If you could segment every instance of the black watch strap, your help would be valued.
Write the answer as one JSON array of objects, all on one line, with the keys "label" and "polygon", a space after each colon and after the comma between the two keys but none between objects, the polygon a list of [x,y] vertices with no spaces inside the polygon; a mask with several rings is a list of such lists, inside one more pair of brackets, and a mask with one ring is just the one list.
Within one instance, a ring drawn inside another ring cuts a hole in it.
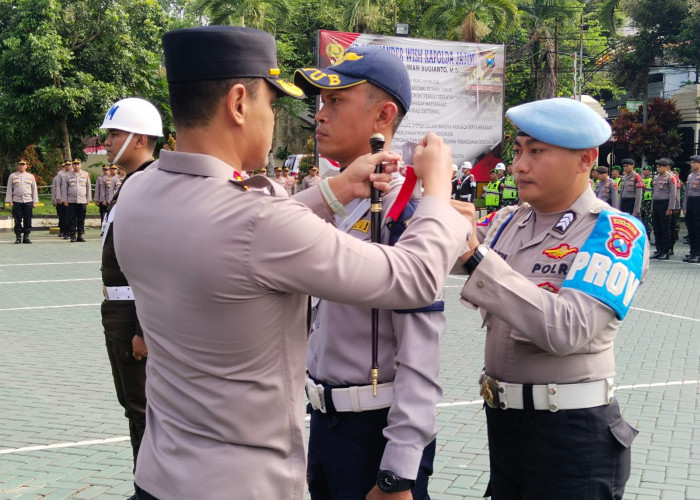
[{"label": "black watch strap", "polygon": [[405,479],[400,477],[390,470],[380,470],[378,475],[377,482],[378,487],[384,492],[391,493],[405,491],[411,489],[415,484],[414,480]]},{"label": "black watch strap", "polygon": [[484,257],[487,250],[480,244],[475,250],[473,254],[467,260],[463,265],[463,268],[468,275],[471,275]]}]

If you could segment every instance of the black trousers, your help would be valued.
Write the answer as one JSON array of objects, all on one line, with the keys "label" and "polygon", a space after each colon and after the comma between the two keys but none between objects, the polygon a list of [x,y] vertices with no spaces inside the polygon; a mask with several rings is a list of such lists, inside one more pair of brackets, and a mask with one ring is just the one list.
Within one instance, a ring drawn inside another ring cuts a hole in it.
[{"label": "black trousers", "polygon": [[633,214],[634,207],[636,198],[620,198],[620,210],[629,214]]},{"label": "black trousers", "polygon": [[118,401],[125,411],[125,416],[128,420],[133,456],[135,464],[146,425],[146,396],[145,391],[147,358],[137,361],[133,356],[132,339],[136,332],[140,331],[134,301],[103,301],[101,310],[107,350]]},{"label": "black trousers", "polygon": [[67,234],[68,232],[67,215],[68,207],[67,207],[61,203],[57,203],[56,208],[57,213],[59,230],[60,234]]},{"label": "black trousers", "polygon": [[686,198],[686,225],[688,230],[690,249],[690,254],[694,256],[700,256],[700,196]]},{"label": "black trousers", "polygon": [[486,407],[490,462],[490,483],[485,496],[491,496],[495,500],[535,499],[542,500],[562,500],[621,499],[631,470],[631,444],[637,433],[621,416],[617,402],[613,400],[611,404],[588,409],[551,411],[530,409],[520,410],[502,410]]},{"label": "black trousers", "polygon": [[30,234],[32,227],[33,203],[31,202],[26,203],[18,202],[13,202],[12,213],[14,220],[14,232],[19,237],[22,233],[26,235]]},{"label": "black trousers", "polygon": [[[387,441],[381,433],[387,425],[388,408],[371,411],[354,413],[348,412],[329,414],[316,410],[312,412],[309,438],[307,475],[309,490],[312,500],[330,500],[334,499],[355,500],[363,500],[376,483],[378,471]],[[430,500],[427,489],[429,476],[432,475],[436,444],[433,440],[423,451],[415,486],[412,491],[414,500]]]},{"label": "black trousers", "polygon": [[84,226],[87,204],[69,203],[67,208],[68,232],[71,236],[77,232],[81,236],[84,232]]},{"label": "black trousers", "polygon": [[652,224],[654,233],[656,249],[660,253],[668,253],[671,248],[671,235],[670,231],[671,219],[671,215],[666,215],[666,211],[668,208],[669,200],[653,200],[652,207]]},{"label": "black trousers", "polygon": [[104,205],[101,203],[98,204],[99,209],[101,224],[104,220],[104,215],[106,214],[107,210],[107,205]]}]

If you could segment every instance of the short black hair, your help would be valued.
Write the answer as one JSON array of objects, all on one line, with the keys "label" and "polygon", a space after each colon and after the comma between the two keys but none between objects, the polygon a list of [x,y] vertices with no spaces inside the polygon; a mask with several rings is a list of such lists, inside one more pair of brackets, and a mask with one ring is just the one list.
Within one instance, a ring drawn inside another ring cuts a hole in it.
[{"label": "short black hair", "polygon": [[235,84],[242,84],[251,97],[255,97],[259,84],[263,81],[259,78],[237,78],[235,79],[200,80],[175,82],[169,82],[170,103],[175,127],[189,127],[206,126],[214,116],[221,100]]}]

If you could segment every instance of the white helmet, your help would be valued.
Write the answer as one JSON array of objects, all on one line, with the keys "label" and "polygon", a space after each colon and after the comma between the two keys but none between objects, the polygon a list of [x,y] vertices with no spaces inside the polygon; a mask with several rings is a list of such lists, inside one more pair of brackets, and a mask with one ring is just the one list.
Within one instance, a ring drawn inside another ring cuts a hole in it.
[{"label": "white helmet", "polygon": [[153,104],[141,98],[126,98],[115,103],[106,114],[100,129],[115,129],[133,133],[159,137],[163,137],[161,116]]},{"label": "white helmet", "polygon": [[472,169],[472,163],[468,161],[466,161],[462,163],[461,166],[462,169]]},{"label": "white helmet", "polygon": [[458,169],[457,168],[456,164],[452,164],[452,168],[453,172],[457,172]]},{"label": "white helmet", "polygon": [[504,163],[497,163],[496,167],[495,165],[495,170],[505,171],[506,169]]}]

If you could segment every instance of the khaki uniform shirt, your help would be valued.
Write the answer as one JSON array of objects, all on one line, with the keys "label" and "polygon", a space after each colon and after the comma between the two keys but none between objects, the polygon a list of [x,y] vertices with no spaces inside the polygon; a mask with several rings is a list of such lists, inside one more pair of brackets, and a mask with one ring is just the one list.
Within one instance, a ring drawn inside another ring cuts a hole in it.
[{"label": "khaki uniform shirt", "polygon": [[59,170],[59,171],[53,179],[52,183],[51,194],[51,202],[54,206],[57,204],[63,202],[60,198],[61,194],[61,185],[63,176],[62,174],[63,170]]},{"label": "khaki uniform shirt", "polygon": [[693,198],[700,197],[700,172],[696,173],[691,171],[688,176],[686,182],[686,196],[684,202],[684,210],[688,209],[687,208],[687,202],[688,198]]},{"label": "khaki uniform shirt", "polygon": [[92,200],[92,194],[90,178],[88,173],[82,170],[77,173],[73,171],[69,171],[64,178],[62,184],[62,191],[61,200],[65,202],[82,204],[86,204]]},{"label": "khaki uniform shirt", "polygon": [[322,180],[320,176],[318,175],[313,176],[309,175],[308,175],[302,180],[301,190],[305,190],[311,187],[318,185]]},{"label": "khaki uniform shirt", "polygon": [[669,172],[664,175],[657,174],[652,182],[653,195],[652,200],[652,207],[654,200],[669,200],[668,210],[680,209],[679,196],[679,182],[677,178]]},{"label": "khaki uniform shirt", "polygon": [[96,179],[94,190],[94,201],[97,203],[105,203],[109,201],[107,198],[107,180],[110,177],[106,174],[103,174]]},{"label": "khaki uniform shirt", "polygon": [[614,208],[619,208],[619,201],[618,188],[616,183],[613,179],[609,178],[605,182],[599,180],[596,186],[595,191],[596,197],[604,201]]},{"label": "khaki uniform shirt", "polygon": [[638,173],[634,172],[631,175],[623,175],[619,188],[621,198],[625,199],[630,198],[634,198],[635,202],[633,210],[633,214],[640,214],[641,203],[645,187],[642,177]]},{"label": "khaki uniform shirt", "polygon": [[34,175],[25,171],[24,173],[16,172],[11,173],[8,179],[5,202],[22,203],[33,203],[35,204],[39,202],[38,193],[36,182]]},{"label": "khaki uniform shirt", "polygon": [[106,193],[107,201],[110,202],[114,196],[115,193],[121,184],[121,180],[118,175],[108,177],[106,181],[106,185],[107,191]]},{"label": "khaki uniform shirt", "polygon": [[281,177],[276,177],[276,176],[270,179],[270,180],[278,184],[281,188],[286,190],[286,179],[280,176]]},{"label": "khaki uniform shirt", "polygon": [[[640,264],[623,282],[611,278],[608,252],[605,240],[592,249],[583,246],[593,241],[589,238],[602,215],[601,211],[610,209],[587,188],[567,211],[557,214],[540,216],[527,203],[514,209],[512,218],[489,251],[468,279],[461,292],[463,302],[469,306],[479,306],[487,329],[485,353],[485,369],[488,374],[503,382],[544,384],[551,383],[577,383],[614,377],[615,369],[613,343],[621,322],[615,311],[607,304],[590,294],[564,284],[565,279],[572,274],[592,279],[597,291],[604,291],[606,285],[624,285],[618,297],[630,301],[648,266],[648,242],[641,222],[628,214],[612,211],[624,221],[633,221],[637,230],[635,239],[627,242]],[[509,206],[490,219],[486,218],[478,223],[480,239],[490,242],[509,211]],[[586,268],[586,257],[601,264],[598,273],[592,265]],[[538,215],[546,220],[540,225],[544,230],[535,235]],[[612,268],[616,272],[620,270],[616,263]],[[604,239],[611,231],[603,231]]]},{"label": "khaki uniform shirt", "polygon": [[[431,197],[424,198],[406,232],[395,247],[369,245],[335,229],[317,188],[301,192],[294,200],[270,196],[258,191],[245,191],[232,181],[232,166],[206,155],[161,151],[160,158],[149,170],[133,175],[120,193],[120,205],[114,221],[116,254],[133,291],[149,354],[147,369],[147,425],[136,468],[136,483],[157,498],[169,499],[303,499],[305,486],[304,405],[307,293],[330,300],[347,302],[359,307],[398,308],[422,307],[434,301],[467,235],[467,221],[444,201]],[[199,199],[199,203],[183,205],[183,199]],[[192,228],[184,238],[181,227]]]},{"label": "khaki uniform shirt", "polygon": [[[438,311],[408,314],[387,310],[379,310],[378,350],[379,383],[394,381],[394,401],[388,413],[388,424],[383,433],[387,441],[380,466],[381,470],[391,470],[403,478],[416,479],[423,450],[435,437],[437,431],[435,413],[435,408],[443,393],[437,379],[439,368],[439,342],[446,326],[444,314]],[[321,299],[315,312],[307,353],[307,370],[314,379],[336,386],[359,386],[371,384],[371,309]],[[367,211],[350,227],[349,234],[362,241],[370,242],[370,215]],[[403,184],[402,180],[392,182],[392,189],[383,198],[384,218]],[[388,245],[390,233],[384,219],[382,242]],[[347,214],[351,213],[361,200],[355,200],[346,206]],[[344,218],[337,218],[337,223],[342,224]]]},{"label": "khaki uniform shirt", "polygon": [[291,176],[287,176],[286,179],[283,175],[283,179],[285,180],[285,187],[289,195],[292,196],[296,191],[296,178],[295,178]]}]

